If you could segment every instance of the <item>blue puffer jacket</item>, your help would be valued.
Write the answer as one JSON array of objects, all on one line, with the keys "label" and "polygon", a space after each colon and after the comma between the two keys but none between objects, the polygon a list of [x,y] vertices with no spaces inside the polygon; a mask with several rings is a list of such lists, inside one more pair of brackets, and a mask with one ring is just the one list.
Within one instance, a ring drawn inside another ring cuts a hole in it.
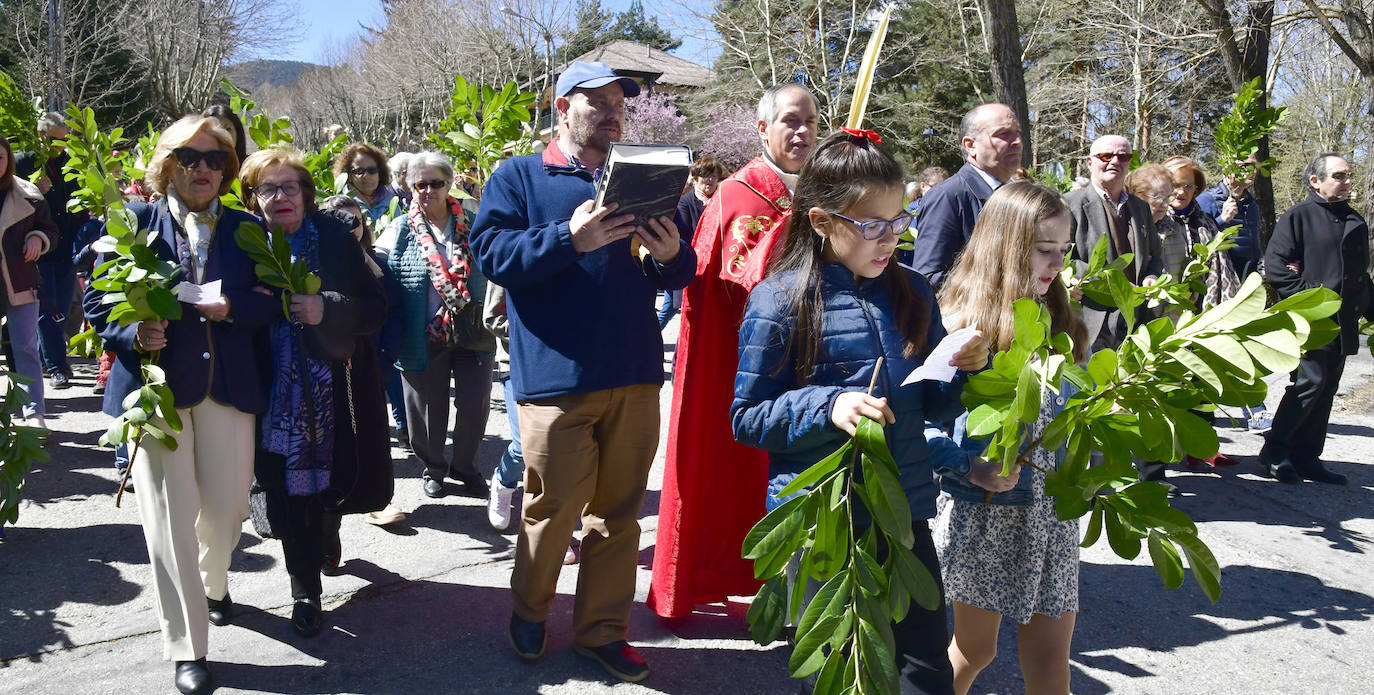
[{"label": "blue puffer jacket", "polygon": [[[823,269],[822,284],[825,311],[816,363],[805,386],[797,383],[787,347],[795,325],[788,306],[789,291],[799,279],[791,272],[768,277],[752,291],[740,330],[739,367],[735,382],[735,398],[730,412],[734,435],[740,443],[770,451],[769,509],[779,503],[774,493],[811,464],[834,452],[849,439],[829,419],[834,402],[843,391],[867,391],[878,356],[885,357],[873,394],[887,399],[897,421],[885,427],[885,437],[896,461],[914,520],[934,516],[936,491],[931,452],[924,433],[926,421],[950,421],[961,411],[960,394],[967,375],[960,373],[952,384],[926,381],[901,388],[900,383],[922,360],[902,356],[904,343],[897,329],[891,298],[878,281],[866,279],[856,283],[854,275],[842,265],[829,264]],[[905,267],[900,267],[918,296],[931,308],[932,321],[926,353],[945,336],[931,286],[923,276]],[[934,446],[954,449],[953,441],[946,440]]]},{"label": "blue puffer jacket", "polygon": [[[952,440],[940,426],[927,427],[926,434],[936,460],[935,465],[941,476],[940,484],[941,490],[960,500],[983,503],[987,498],[987,490],[970,482],[967,477],[973,462],[983,455],[992,437],[977,439],[968,436],[966,428],[968,413],[964,412],[955,423],[953,441],[954,447],[944,444]],[[1028,470],[1023,470],[1014,489],[993,495],[989,503],[997,505],[1009,505],[1020,506],[1028,505],[1033,501],[1032,484],[1033,477]],[[1059,394],[1045,394],[1051,399],[1052,416],[1058,416],[1079,389],[1070,382],[1065,381],[1060,384]],[[1062,445],[1056,454],[1056,461],[1062,461],[1065,450]]]}]

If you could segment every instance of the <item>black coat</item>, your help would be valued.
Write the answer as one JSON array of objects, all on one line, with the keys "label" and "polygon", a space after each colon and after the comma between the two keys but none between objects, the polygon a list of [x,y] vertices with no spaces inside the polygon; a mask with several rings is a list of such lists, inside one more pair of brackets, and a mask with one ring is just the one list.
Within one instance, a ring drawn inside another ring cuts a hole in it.
[{"label": "black coat", "polygon": [[[221,280],[221,292],[231,304],[230,321],[208,321],[190,305],[182,304],[182,318],[169,322],[166,331],[167,347],[161,351],[159,365],[165,371],[177,408],[189,408],[209,397],[249,414],[260,414],[266,407],[265,391],[259,388],[265,365],[260,364],[253,347],[256,335],[280,313],[280,301],[252,289],[258,285],[253,262],[234,240],[234,233],[240,224],[258,224],[257,219],[248,213],[226,208],[214,230],[203,281]],[[103,412],[116,417],[125,412],[121,404],[126,395],[142,386],[140,360],[145,354],[135,348],[136,324],[121,326],[106,320],[115,305],[103,303],[105,292],[91,288],[83,297],[84,312],[106,347],[116,353],[103,401]],[[165,198],[154,204],[133,203],[127,206],[136,215],[138,226],[158,236],[150,246],[161,259],[181,263],[184,278],[192,278],[192,262],[185,237],[177,232]],[[178,247],[175,251],[167,241],[170,237]]]},{"label": "black coat", "polygon": [[[42,195],[48,204],[50,216],[58,231],[57,237],[53,239],[48,251],[38,261],[63,266],[71,264],[75,244],[80,231],[89,218],[87,211],[67,212],[67,202],[80,187],[76,181],[68,181],[63,174],[63,168],[69,160],[69,156],[64,150],[46,162],[44,169],[51,185],[49,191]],[[16,153],[14,164],[17,176],[27,179],[35,170],[36,158],[33,152]]]},{"label": "black coat", "polygon": [[[393,489],[389,439],[379,363],[368,336],[380,328],[387,315],[386,297],[382,286],[364,259],[364,252],[344,222],[325,214],[315,212],[311,218],[319,233],[320,274],[325,313],[319,326],[304,326],[302,335],[309,356],[331,362],[335,436],[330,487],[321,497],[328,510],[338,513],[354,513],[380,510],[390,502]],[[280,520],[278,504],[284,501],[285,457],[262,450],[260,435],[254,466],[258,485],[273,492],[268,494],[268,515]],[[268,389],[276,370],[268,339],[257,345],[268,377],[262,388]],[[277,533],[290,533],[290,529],[274,523]]]},{"label": "black coat", "polygon": [[[1291,208],[1279,219],[1269,243],[1265,258],[1265,279],[1274,286],[1280,298],[1286,298],[1304,290],[1320,286],[1329,288],[1341,296],[1342,304],[1336,316],[1339,322],[1341,347],[1344,354],[1353,356],[1359,349],[1359,317],[1374,320],[1374,286],[1368,273],[1370,253],[1367,222],[1344,201],[1328,201],[1312,191],[1307,199]],[[1294,264],[1299,270],[1289,269],[1288,264]]]}]

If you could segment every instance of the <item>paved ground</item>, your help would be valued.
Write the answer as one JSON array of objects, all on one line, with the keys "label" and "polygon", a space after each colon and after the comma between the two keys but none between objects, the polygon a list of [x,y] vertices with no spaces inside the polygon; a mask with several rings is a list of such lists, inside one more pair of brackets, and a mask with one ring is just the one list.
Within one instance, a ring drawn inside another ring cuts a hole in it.
[{"label": "paved ground", "polygon": [[[662,622],[643,606],[655,538],[661,458],[643,511],[639,587],[630,633],[654,669],[643,686],[610,684],[598,668],[571,653],[569,630],[574,568],[565,570],[551,620],[549,654],[533,666],[512,656],[505,638],[512,537],[494,533],[486,523],[484,501],[455,495],[433,501],[420,494],[418,462],[396,449],[396,500],[411,516],[399,529],[382,530],[349,516],[343,526],[347,574],[325,580],[328,631],[311,641],[298,638],[288,626],[289,594],[278,542],[257,539],[247,524],[231,568],[231,594],[248,609],[231,627],[211,628],[210,659],[222,693],[659,693],[719,695],[796,692],[785,673],[786,648],[754,646],[743,627],[744,602],[712,607],[688,619]],[[1374,693],[1374,565],[1369,556],[1374,535],[1374,361],[1365,356],[1348,365],[1327,449],[1332,468],[1350,475],[1351,486],[1281,485],[1257,475],[1258,436],[1245,431],[1222,430],[1223,450],[1244,462],[1236,470],[1173,473],[1183,493],[1177,504],[1200,522],[1202,536],[1223,564],[1223,597],[1211,605],[1192,582],[1173,592],[1162,588],[1147,560],[1119,561],[1103,544],[1082,553],[1082,608],[1072,656],[1074,693]],[[163,663],[149,587],[149,568],[132,497],[115,509],[111,453],[94,445],[106,423],[90,390],[95,366],[83,362],[70,390],[49,393],[52,460],[31,473],[19,523],[0,546],[0,693],[171,693],[171,665]],[[975,684],[974,693],[1020,693],[1013,625],[1004,625],[1000,658]],[[507,430],[498,387],[481,460],[486,472],[495,467]]]}]

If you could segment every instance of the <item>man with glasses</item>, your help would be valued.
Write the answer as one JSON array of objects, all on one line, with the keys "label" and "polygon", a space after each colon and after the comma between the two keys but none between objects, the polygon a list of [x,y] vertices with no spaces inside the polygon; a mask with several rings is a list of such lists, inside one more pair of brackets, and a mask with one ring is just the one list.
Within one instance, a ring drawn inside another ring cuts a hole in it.
[{"label": "man with glasses", "polygon": [[991,103],[978,106],[967,112],[961,122],[959,136],[966,163],[952,176],[931,188],[924,194],[916,224],[917,233],[912,254],[912,267],[926,276],[936,288],[940,286],[958,254],[967,243],[981,208],[993,191],[1016,176],[1021,166],[1021,127],[1013,111],[1004,104]]},{"label": "man with glasses", "polygon": [[1289,209],[1278,221],[1265,256],[1265,277],[1283,299],[1311,287],[1324,286],[1341,295],[1342,303],[1337,315],[1339,335],[1326,345],[1308,351],[1300,361],[1276,411],[1258,459],[1269,475],[1282,482],[1295,483],[1304,479],[1338,485],[1347,484],[1347,476],[1327,469],[1321,460],[1332,404],[1340,382],[1346,356],[1355,354],[1360,346],[1359,317],[1374,321],[1374,286],[1366,269],[1370,260],[1367,222],[1347,203],[1351,186],[1351,169],[1346,159],[1338,153],[1326,152],[1315,157],[1303,172],[1311,192],[1306,199]]},{"label": "man with glasses", "polygon": [[[1127,252],[1134,254],[1134,262],[1124,270],[1131,283],[1151,285],[1163,267],[1161,243],[1156,233],[1149,204],[1125,191],[1125,182],[1132,156],[1131,144],[1122,136],[1106,135],[1092,142],[1086,161],[1090,174],[1090,186],[1066,194],[1065,201],[1070,211],[1074,261],[1079,273],[1084,270],[1095,246],[1104,235],[1109,239],[1108,262]],[[1116,309],[1085,299],[1083,305],[1091,351],[1118,347],[1126,336],[1126,322]],[[1147,319],[1142,305],[1136,321]]]},{"label": "man with glasses", "polygon": [[[611,142],[620,140],[625,118],[625,98],[639,95],[639,84],[600,63],[573,62],[556,82],[554,103],[560,133],[542,154],[510,158],[488,179],[470,243],[482,274],[506,289],[511,370],[524,460],[526,490],[511,582],[514,606],[508,634],[518,656],[531,662],[544,654],[545,624],[569,542],[580,516],[584,534],[573,613],[574,649],[620,679],[633,682],[648,677],[648,664],[626,641],[640,535],[638,517],[659,438],[659,393],[663,382],[662,342],[653,307],[658,290],[680,289],[690,281],[697,262],[691,247],[681,240],[671,216],[641,220],[616,213],[614,202],[595,208],[593,200]],[[631,236],[650,252],[646,258],[631,252]]]}]

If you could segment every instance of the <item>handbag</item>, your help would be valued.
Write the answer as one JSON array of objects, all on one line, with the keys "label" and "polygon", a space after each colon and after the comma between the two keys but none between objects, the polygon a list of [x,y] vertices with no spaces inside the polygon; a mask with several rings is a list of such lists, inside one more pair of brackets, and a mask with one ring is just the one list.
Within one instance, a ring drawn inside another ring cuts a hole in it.
[{"label": "handbag", "polygon": [[249,517],[255,532],[259,537],[266,539],[281,538],[282,530],[287,528],[288,521],[285,517],[287,502],[284,487],[264,487],[255,476],[249,495]]},{"label": "handbag", "polygon": [[496,337],[487,327],[483,321],[484,301],[473,300],[468,302],[456,315],[452,341],[458,346],[476,352],[496,352]]}]

